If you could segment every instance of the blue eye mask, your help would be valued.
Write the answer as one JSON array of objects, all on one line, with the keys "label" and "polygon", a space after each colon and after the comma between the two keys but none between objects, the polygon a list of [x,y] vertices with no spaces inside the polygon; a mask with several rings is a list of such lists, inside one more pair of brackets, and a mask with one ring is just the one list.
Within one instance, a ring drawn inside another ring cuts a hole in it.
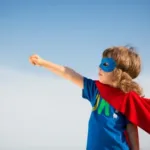
[{"label": "blue eye mask", "polygon": [[104,58],[101,60],[101,64],[99,66],[103,71],[108,72],[112,72],[116,67],[116,63],[114,59],[112,58]]}]

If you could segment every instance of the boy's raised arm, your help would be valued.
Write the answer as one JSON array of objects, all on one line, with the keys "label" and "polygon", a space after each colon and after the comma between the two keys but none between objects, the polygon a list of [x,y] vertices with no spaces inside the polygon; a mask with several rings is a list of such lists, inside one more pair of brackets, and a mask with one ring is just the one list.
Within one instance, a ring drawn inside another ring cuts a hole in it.
[{"label": "boy's raised arm", "polygon": [[78,73],[72,69],[71,68],[56,64],[49,61],[45,60],[41,58],[37,55],[31,55],[29,59],[30,63],[34,65],[43,67],[60,76],[66,79],[71,81],[77,85],[81,88],[83,88],[83,76]]}]

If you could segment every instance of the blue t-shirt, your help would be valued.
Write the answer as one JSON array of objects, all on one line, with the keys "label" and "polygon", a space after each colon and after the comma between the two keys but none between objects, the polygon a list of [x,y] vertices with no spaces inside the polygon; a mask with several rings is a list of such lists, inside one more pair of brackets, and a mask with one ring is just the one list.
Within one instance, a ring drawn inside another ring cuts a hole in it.
[{"label": "blue t-shirt", "polygon": [[91,104],[93,109],[92,110],[91,115],[89,120],[88,129],[87,146],[86,150],[129,150],[129,146],[128,146],[124,132],[126,129],[127,124],[129,123],[125,117],[125,116],[120,113],[116,110],[103,99],[99,94],[99,92],[96,86],[95,81],[92,80],[84,77],[84,87],[82,91],[82,97],[90,101]]}]

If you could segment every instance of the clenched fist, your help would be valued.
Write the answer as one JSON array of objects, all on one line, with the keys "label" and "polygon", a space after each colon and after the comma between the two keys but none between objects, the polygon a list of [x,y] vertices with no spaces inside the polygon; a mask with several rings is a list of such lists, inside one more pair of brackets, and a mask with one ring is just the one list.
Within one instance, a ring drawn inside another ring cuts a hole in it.
[{"label": "clenched fist", "polygon": [[44,60],[37,55],[33,55],[29,57],[29,60],[31,64],[38,66],[42,66],[42,65],[44,61]]}]

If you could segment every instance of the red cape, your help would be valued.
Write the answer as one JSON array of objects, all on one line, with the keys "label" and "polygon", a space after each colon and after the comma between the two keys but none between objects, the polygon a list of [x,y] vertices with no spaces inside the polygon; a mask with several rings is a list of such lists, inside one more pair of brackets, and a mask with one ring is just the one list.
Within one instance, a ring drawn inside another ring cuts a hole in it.
[{"label": "red cape", "polygon": [[103,98],[111,105],[117,110],[126,116],[128,120],[137,126],[138,126],[148,133],[150,134],[150,99],[145,98],[140,96],[134,92],[133,91],[126,94],[119,89],[118,88],[114,88],[110,86],[103,84],[98,81],[95,81],[97,87],[99,91],[100,96]]}]

